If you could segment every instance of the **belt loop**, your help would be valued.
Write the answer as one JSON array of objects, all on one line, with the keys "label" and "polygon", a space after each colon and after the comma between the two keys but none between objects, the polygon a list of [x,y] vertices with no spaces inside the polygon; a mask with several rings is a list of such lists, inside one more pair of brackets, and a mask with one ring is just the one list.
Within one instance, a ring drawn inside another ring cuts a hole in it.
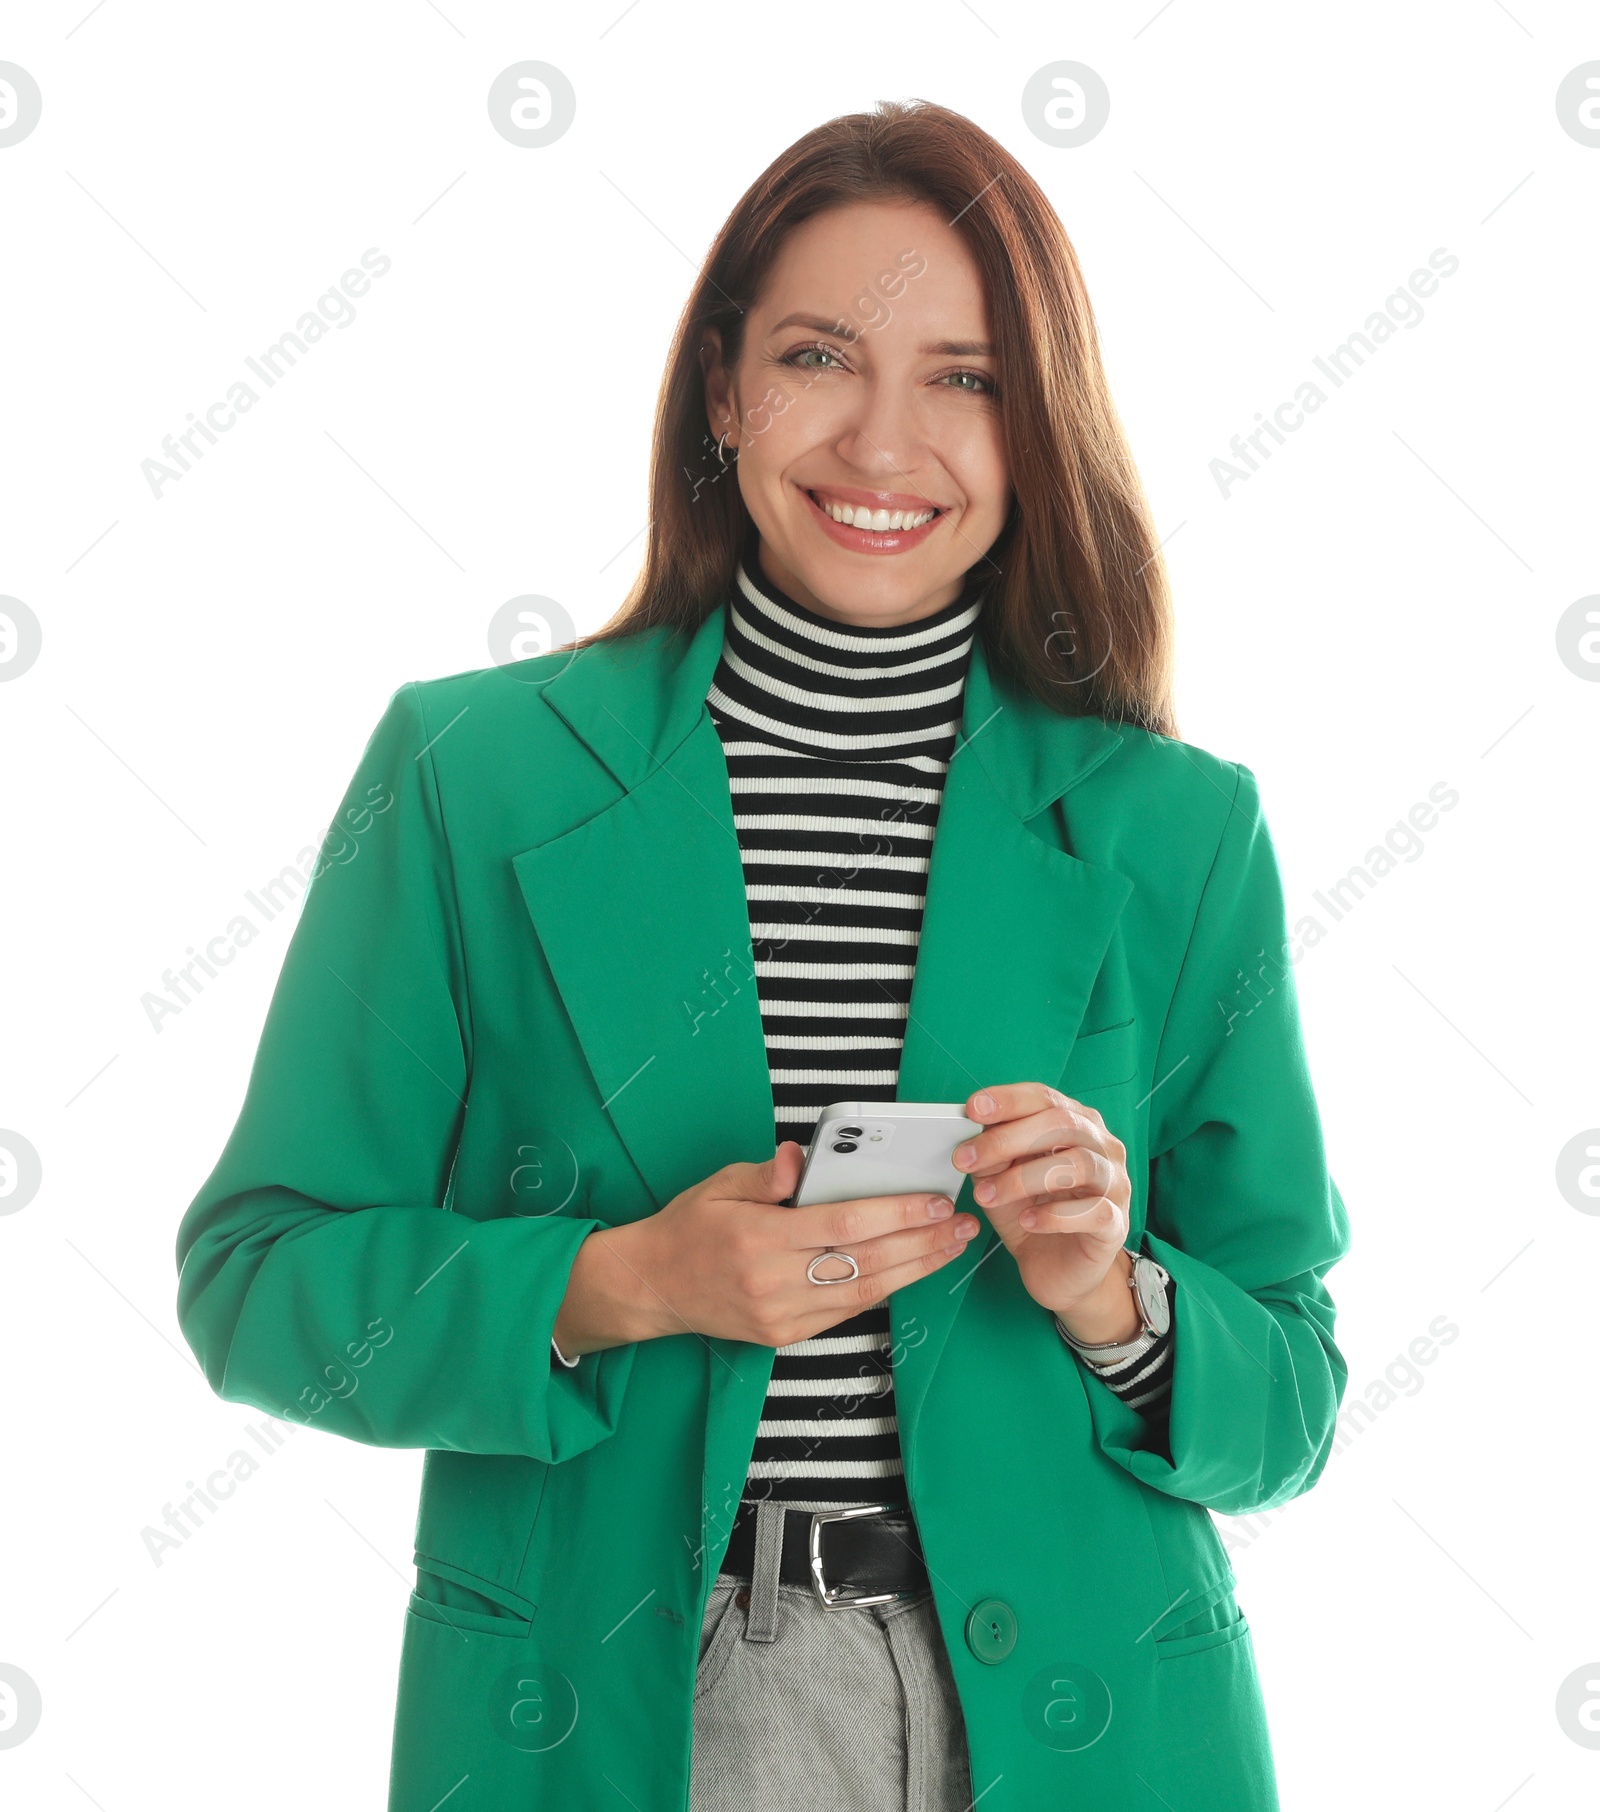
[{"label": "belt loop", "polygon": [[757,1504],[749,1611],[745,1636],[747,1640],[770,1642],[776,1638],[778,1598],[786,1508],[782,1502],[766,1499]]}]

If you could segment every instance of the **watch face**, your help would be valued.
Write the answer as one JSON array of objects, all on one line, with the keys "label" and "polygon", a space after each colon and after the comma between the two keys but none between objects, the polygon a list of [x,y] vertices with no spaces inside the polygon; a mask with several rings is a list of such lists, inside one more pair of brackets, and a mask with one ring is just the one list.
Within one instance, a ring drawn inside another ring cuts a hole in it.
[{"label": "watch face", "polygon": [[1133,1266],[1136,1292],[1146,1324],[1158,1335],[1165,1334],[1170,1326],[1170,1306],[1160,1272],[1153,1262],[1141,1254]]}]

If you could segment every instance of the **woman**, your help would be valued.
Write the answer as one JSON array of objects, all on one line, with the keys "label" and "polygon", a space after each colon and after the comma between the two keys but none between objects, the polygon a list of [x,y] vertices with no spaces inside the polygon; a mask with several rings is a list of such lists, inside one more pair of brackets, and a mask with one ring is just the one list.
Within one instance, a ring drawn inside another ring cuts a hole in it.
[{"label": "woman", "polygon": [[[831,121],[786,151],[734,208],[683,314],[660,399],[645,570],[618,618],[570,650],[398,689],[342,802],[337,854],[307,893],[236,1130],[179,1232],[181,1324],[219,1394],[363,1442],[428,1449],[400,1677],[390,1812],[424,1812],[461,1787],[466,1805],[722,1812],[722,1808],[1272,1808],[1278,1800],[1251,1639],[1211,1517],[1281,1505],[1317,1481],[1346,1379],[1324,1276],[1349,1245],[1302,1049],[1280,879],[1251,770],[1177,741],[1169,690],[1171,626],[1157,545],[1102,374],[1089,302],[1061,224],[1022,167],[967,119],[921,103]],[[792,1210],[803,1145],[832,1101],[959,1101],[984,1130],[957,1151],[962,1200],[896,1197]]]}]

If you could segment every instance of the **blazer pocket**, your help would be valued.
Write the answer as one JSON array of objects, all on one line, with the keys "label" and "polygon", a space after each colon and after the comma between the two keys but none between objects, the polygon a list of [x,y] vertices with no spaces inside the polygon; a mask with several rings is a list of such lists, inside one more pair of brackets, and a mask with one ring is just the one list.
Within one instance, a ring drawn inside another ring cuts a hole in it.
[{"label": "blazer pocket", "polygon": [[1173,1607],[1160,1621],[1155,1632],[1155,1651],[1158,1661],[1182,1658],[1236,1642],[1250,1629],[1235,1596],[1236,1582],[1229,1576],[1195,1592]]},{"label": "blazer pocket", "polygon": [[1125,1083],[1134,1077],[1137,1067],[1137,1021],[1129,1020],[1079,1036],[1073,1046],[1058,1086],[1062,1092],[1076,1099],[1092,1091]]},{"label": "blazer pocket", "polygon": [[508,1613],[489,1614],[439,1602],[413,1591],[409,1598],[408,1613],[423,1620],[437,1623],[465,1637],[467,1632],[518,1641],[528,1638],[532,1627],[533,1619]]},{"label": "blazer pocket", "polygon": [[1235,1643],[1249,1634],[1249,1623],[1231,1597],[1227,1605],[1217,1607],[1221,1619],[1214,1628],[1185,1635],[1158,1638],[1155,1646],[1158,1661],[1169,1661],[1193,1656]]},{"label": "blazer pocket", "polygon": [[523,1609],[515,1609],[451,1576],[456,1571],[438,1572],[419,1566],[416,1587],[410,1594],[408,1611],[425,1620],[439,1623],[460,1633],[471,1632],[520,1640],[530,1633],[537,1607],[527,1603]]}]

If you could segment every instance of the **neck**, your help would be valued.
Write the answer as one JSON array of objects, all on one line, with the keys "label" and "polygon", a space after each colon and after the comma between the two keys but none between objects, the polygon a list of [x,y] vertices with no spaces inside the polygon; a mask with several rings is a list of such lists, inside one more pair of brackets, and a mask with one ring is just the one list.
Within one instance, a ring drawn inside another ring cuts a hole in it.
[{"label": "neck", "polygon": [[902,761],[941,770],[949,759],[961,720],[965,680],[982,601],[977,585],[967,584],[958,598],[912,623],[892,626],[867,626],[831,620],[783,594],[753,560],[741,561],[728,602],[724,646],[708,698],[721,729],[792,751],[842,761]]}]

